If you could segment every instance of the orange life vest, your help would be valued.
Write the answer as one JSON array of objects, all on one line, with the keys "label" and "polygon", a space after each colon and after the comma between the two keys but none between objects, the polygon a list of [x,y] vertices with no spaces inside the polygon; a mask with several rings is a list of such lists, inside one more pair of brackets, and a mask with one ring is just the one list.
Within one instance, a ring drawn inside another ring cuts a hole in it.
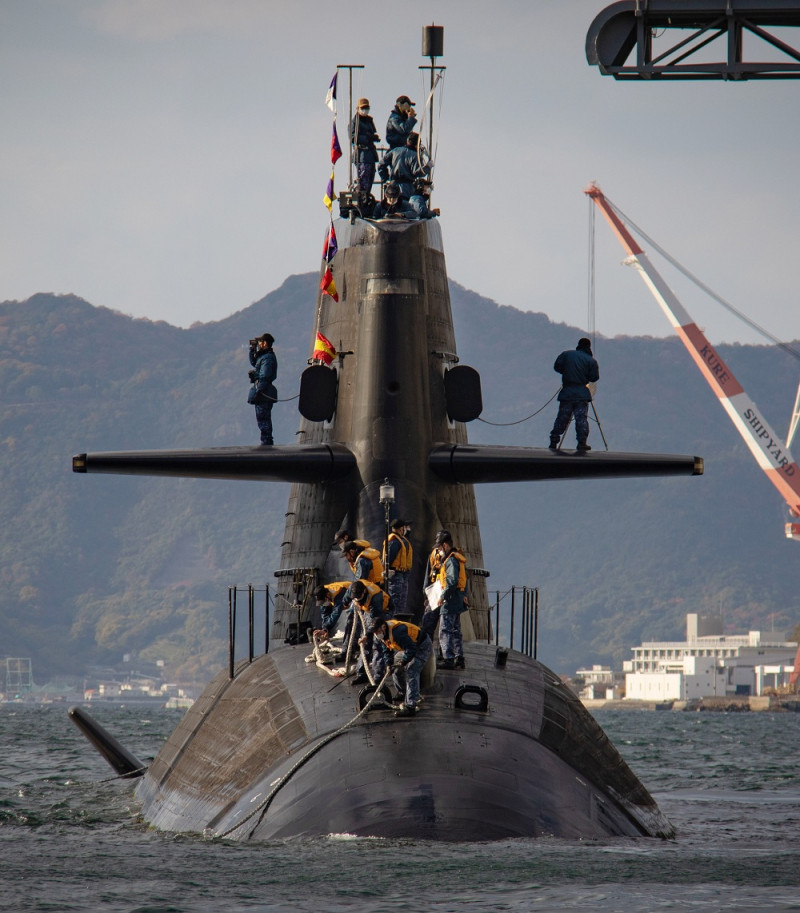
[{"label": "orange life vest", "polygon": [[388,542],[395,540],[400,543],[400,548],[394,560],[391,565],[392,569],[400,571],[408,571],[411,569],[413,557],[413,550],[409,541],[404,537],[392,531],[388,538]]},{"label": "orange life vest", "polygon": [[443,589],[447,589],[446,570],[446,564],[450,557],[454,557],[458,562],[458,576],[455,588],[462,592],[466,589],[466,558],[458,551],[453,549],[442,564],[438,572],[438,579]]},{"label": "orange life vest", "polygon": [[421,628],[411,623],[394,620],[387,620],[388,632],[383,642],[386,647],[396,652],[402,651],[404,648],[397,644],[393,638],[393,631],[396,626],[401,624],[405,626],[411,639],[416,643],[419,643],[421,638],[428,635],[423,632]]}]

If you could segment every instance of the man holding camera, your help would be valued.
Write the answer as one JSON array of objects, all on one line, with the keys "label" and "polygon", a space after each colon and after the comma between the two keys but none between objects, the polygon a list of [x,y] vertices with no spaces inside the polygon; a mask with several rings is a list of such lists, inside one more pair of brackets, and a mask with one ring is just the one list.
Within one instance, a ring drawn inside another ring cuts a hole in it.
[{"label": "man holding camera", "polygon": [[395,106],[390,113],[387,121],[386,132],[386,141],[390,149],[404,146],[408,136],[412,131],[417,122],[416,114],[413,101],[406,95],[402,95],[397,98]]},{"label": "man holding camera", "polygon": [[273,446],[273,432],[271,415],[272,407],[277,398],[277,391],[274,384],[277,374],[277,359],[273,350],[274,339],[271,334],[267,333],[250,341],[250,361],[254,368],[248,373],[252,384],[247,402],[254,405],[257,424],[260,430],[262,446]]}]

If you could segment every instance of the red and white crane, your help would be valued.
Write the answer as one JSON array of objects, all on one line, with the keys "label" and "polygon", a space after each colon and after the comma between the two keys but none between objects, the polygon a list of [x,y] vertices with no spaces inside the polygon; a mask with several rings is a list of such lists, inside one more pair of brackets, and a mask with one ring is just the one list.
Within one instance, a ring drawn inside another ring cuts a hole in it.
[{"label": "red and white crane", "polygon": [[[715,393],[761,468],[782,496],[793,518],[800,518],[800,468],[791,453],[789,446],[800,419],[800,388],[795,404],[787,442],[783,442],[770,426],[759,409],[738,382],[732,372],[657,271],[630,232],[615,208],[596,184],[591,184],[584,192],[593,200],[611,226],[628,255],[627,263],[636,267],[703,375]],[[785,528],[786,537],[800,541],[800,522],[788,522]]]}]

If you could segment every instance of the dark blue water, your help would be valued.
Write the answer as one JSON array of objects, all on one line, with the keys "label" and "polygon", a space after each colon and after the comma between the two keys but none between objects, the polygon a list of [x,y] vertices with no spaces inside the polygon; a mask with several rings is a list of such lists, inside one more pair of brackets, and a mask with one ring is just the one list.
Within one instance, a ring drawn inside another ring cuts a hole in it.
[{"label": "dark blue water", "polygon": [[[0,911],[124,911],[128,913],[238,913],[242,911],[416,911],[483,913],[494,911],[590,911],[594,913],[673,911],[800,911],[800,713],[739,714],[602,711],[595,715],[679,831],[675,842],[623,839],[575,843],[553,840],[452,845],[339,838],[240,845],[148,831],[139,821],[130,783],[118,779],[67,718],[66,707],[0,705]],[[152,757],[179,720],[182,712],[138,707],[97,706],[90,712],[142,761]]]}]

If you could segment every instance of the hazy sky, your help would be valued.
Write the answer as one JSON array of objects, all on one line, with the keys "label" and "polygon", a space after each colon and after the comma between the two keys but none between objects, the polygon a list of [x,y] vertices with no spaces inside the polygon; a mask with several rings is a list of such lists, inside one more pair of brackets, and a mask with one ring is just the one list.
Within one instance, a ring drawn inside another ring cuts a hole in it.
[{"label": "hazy sky", "polygon": [[[397,4],[356,0],[0,0],[0,213],[0,299],[23,299],[37,292],[74,293],[97,305],[182,326],[224,318],[276,288],[290,274],[317,270],[328,216],[322,200],[329,171],[331,116],[323,99],[337,64],[362,64],[353,92],[369,96],[380,135],[396,95],[407,93],[422,107],[421,25],[433,22],[444,26],[444,81],[436,153],[435,187],[450,278],[500,303],[547,313],[553,320],[588,326],[589,205],[582,188],[595,179],[618,206],[705,283],[782,339],[800,339],[796,199],[800,83],[794,81],[618,83],[586,64],[585,33],[605,0],[430,0]],[[596,221],[596,326],[599,333],[668,335],[670,327],[634,270],[621,266],[622,250],[604,222]],[[674,282],[684,304],[714,341],[762,341],[704,296]],[[339,134],[346,137],[346,80],[341,76]],[[339,189],[347,180],[345,158],[336,168]]]}]

